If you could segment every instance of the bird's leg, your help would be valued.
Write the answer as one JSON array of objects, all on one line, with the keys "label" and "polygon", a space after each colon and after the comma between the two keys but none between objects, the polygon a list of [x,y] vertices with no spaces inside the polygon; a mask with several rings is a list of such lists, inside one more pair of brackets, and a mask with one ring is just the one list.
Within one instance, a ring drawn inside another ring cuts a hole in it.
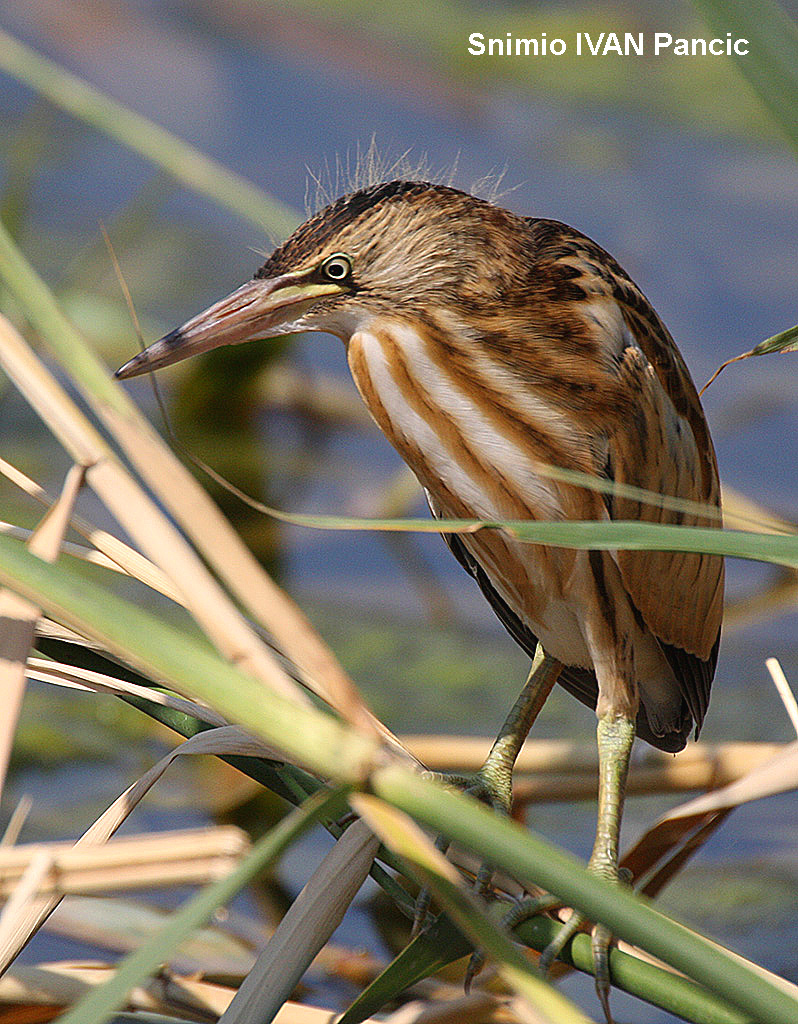
[{"label": "bird's leg", "polygon": [[[635,736],[635,719],[625,715],[609,714],[599,719],[597,730],[599,761],[599,793],[596,837],[588,868],[598,875],[614,882],[618,882],[619,843],[621,823],[629,763]],[[598,923],[592,931],[592,947],[596,989],[608,1022],[612,1020],[609,1007],[610,978],[609,965],[609,952],[612,936],[604,925]]]},{"label": "bird's leg", "polygon": [[[468,776],[441,776],[445,781],[459,786],[466,792],[484,801],[498,811],[509,815],[512,803],[512,783],[513,769],[523,743],[557,679],[562,667],[561,663],[544,652],[542,646],[538,645],[526,683],[508,715],[483,765],[476,774]],[[426,917],[429,904],[429,893],[423,889],[417,900],[413,928],[414,935],[420,930]],[[475,887],[478,893],[483,893],[489,884],[493,869],[489,864],[483,864],[476,878]]]},{"label": "bird's leg", "polygon": [[[588,864],[589,871],[610,881],[618,882],[619,841],[626,782],[630,758],[635,736],[635,720],[629,715],[610,712],[599,718],[597,729],[599,764],[598,817],[594,846]],[[604,925],[596,924],[592,933],[592,949],[596,989],[607,1020],[611,1024],[612,1020],[609,1005],[610,979],[609,966],[609,948],[613,938]],[[582,919],[574,912],[557,936],[541,955],[540,966],[543,972],[547,971],[566,943],[579,928]]]},{"label": "bird's leg", "polygon": [[562,668],[561,663],[544,652],[542,646],[538,645],[526,683],[506,719],[473,785],[478,795],[480,785],[494,807],[510,814],[512,802],[512,780],[514,765],[531,728],[556,681]]}]

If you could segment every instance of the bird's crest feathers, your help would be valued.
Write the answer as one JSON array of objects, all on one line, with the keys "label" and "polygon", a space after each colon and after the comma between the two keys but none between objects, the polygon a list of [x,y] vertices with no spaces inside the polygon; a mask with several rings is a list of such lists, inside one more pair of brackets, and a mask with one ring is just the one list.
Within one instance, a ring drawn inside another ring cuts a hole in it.
[{"label": "bird's crest feathers", "polygon": [[[449,165],[436,169],[425,152],[415,156],[410,148],[396,156],[389,155],[388,151],[381,151],[373,135],[366,147],[358,143],[353,152],[349,150],[344,154],[337,154],[332,164],[326,159],[317,173],[306,166],[305,212],[308,217],[330,205],[339,197],[391,181],[423,181],[432,184],[454,187],[459,176],[459,153]],[[519,186],[506,187],[504,179],[507,171],[505,166],[501,171],[490,172],[472,183],[467,189],[469,193],[490,203],[496,203]]]}]

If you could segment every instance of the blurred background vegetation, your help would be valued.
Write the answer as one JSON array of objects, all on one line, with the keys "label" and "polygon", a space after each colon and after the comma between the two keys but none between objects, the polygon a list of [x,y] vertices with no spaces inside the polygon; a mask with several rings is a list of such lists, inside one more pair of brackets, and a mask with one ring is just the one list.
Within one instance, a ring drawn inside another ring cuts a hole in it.
[{"label": "blurred background vegetation", "polygon": [[[300,218],[320,181],[335,192],[339,167],[352,169],[373,138],[389,163],[407,152],[462,187],[501,174],[502,202],[518,212],[566,219],[608,248],[642,286],[674,334],[700,387],[719,362],[795,322],[798,185],[794,156],[733,63],[726,58],[580,57],[531,60],[469,57],[468,34],[574,37],[576,30],[712,35],[690,4],[506,3],[430,0],[376,6],[363,0],[263,2],[256,0],[39,0],[0,8],[0,27],[269,192]],[[249,278],[277,236],[181,186],[158,168],[0,73],[0,215],[76,323],[113,367],[131,355],[138,344],[100,228],[110,236],[148,342]],[[395,730],[493,733],[526,671],[525,661],[436,537],[319,533],[276,525],[217,490],[218,498],[252,547],[316,622],[380,716]],[[421,495],[358,402],[337,340],[312,336],[218,352],[167,371],[159,377],[181,443],[254,496],[285,509],[375,515],[421,511]],[[798,981],[791,953],[798,941],[798,811],[793,797],[779,797],[742,810],[663,897],[663,904],[764,965]],[[26,838],[75,835],[168,740],[110,701],[75,701],[33,688],[27,699],[16,767],[2,807],[6,817],[23,791],[36,800]],[[790,680],[798,680],[795,577],[766,566],[731,564],[729,575],[729,621],[704,738],[789,740],[792,731],[763,669],[765,656],[778,655]],[[724,483],[788,520],[796,520],[798,408],[792,361],[788,355],[729,369],[705,398]],[[0,378],[0,447],[5,457],[54,492],[68,464],[21,398]],[[218,782],[192,783],[216,767],[178,768],[135,825],[195,824],[223,811]],[[535,808],[534,827],[582,856],[588,852],[594,809]],[[557,691],[545,708],[535,733],[593,741],[590,713]],[[34,525],[38,510],[0,482],[4,519]],[[664,806],[663,799],[632,800],[624,827],[631,838]],[[347,941],[379,948],[381,942],[363,916],[345,924]],[[57,938],[39,936],[29,952],[31,960],[58,954]],[[159,419],[147,380],[131,383],[135,397]],[[282,867],[284,885],[295,889],[296,851]],[[721,867],[724,900],[706,879]],[[753,879],[762,919],[750,918]],[[13,300],[0,291],[0,309],[15,316]]]}]

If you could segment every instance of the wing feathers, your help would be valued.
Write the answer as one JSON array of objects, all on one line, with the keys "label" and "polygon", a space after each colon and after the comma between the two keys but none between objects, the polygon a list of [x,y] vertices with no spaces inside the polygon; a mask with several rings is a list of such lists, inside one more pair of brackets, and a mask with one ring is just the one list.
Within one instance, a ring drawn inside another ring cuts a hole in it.
[{"label": "wing feathers", "polygon": [[[676,752],[684,748],[694,721],[697,735],[702,723],[708,701],[709,687],[714,672],[719,636],[709,663],[676,648],[663,645],[663,649],[685,693],[686,702],[679,729],[659,736],[653,732],[643,707],[638,714],[637,732],[640,737],[657,748],[667,752]],[[457,534],[444,534],[443,538],[459,563],[475,580],[494,612],[513,639],[532,657],[537,645],[537,638],[509,606],[493,586],[484,571],[470,554]],[[557,680],[569,693],[594,711],[598,697],[598,685],[595,673],[589,669],[564,666]],[[437,515],[432,500],[427,496],[433,516]]]},{"label": "wing feathers", "polygon": [[[529,274],[517,296],[517,306],[508,306],[506,331],[481,331],[485,351],[502,367],[511,365],[518,382],[573,420],[574,466],[592,464],[596,473],[614,481],[693,503],[699,507],[676,509],[630,499],[618,493],[603,497],[610,519],[720,527],[720,490],[714,450],[696,390],[676,345],[649,302],[614,259],[592,241],[562,223],[529,219]],[[638,734],[662,750],[681,750],[694,723],[698,730],[704,720],[717,659],[723,603],[724,566],[721,557],[692,553],[618,551],[614,555],[627,596],[647,631],[656,639],[676,678],[682,700],[682,713],[673,717],[673,732],[657,736],[642,709],[638,721]],[[444,539],[465,569],[473,576],[500,620],[521,647],[533,655],[537,637],[490,583],[489,578],[456,535]],[[583,703],[595,708],[598,688],[593,670],[570,666],[564,669],[559,682]],[[595,498],[574,487],[565,513],[578,519],[596,515]]]}]

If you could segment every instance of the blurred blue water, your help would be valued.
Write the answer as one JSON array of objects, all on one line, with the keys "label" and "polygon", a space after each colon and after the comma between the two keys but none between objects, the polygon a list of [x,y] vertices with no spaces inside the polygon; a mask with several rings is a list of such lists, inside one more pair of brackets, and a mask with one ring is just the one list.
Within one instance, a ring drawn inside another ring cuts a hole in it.
[{"label": "blurred blue water", "polygon": [[[510,192],[503,201],[515,211],[567,220],[611,250],[646,292],[674,334],[699,384],[724,360],[796,321],[798,173],[788,148],[703,135],[607,106],[575,110],[545,98],[532,103],[501,89],[423,91],[361,61],[357,70],[317,49],[289,48],[267,34],[211,30],[200,6],[144,1],[100,8],[94,32],[89,8],[53,0],[36,8],[0,4],[3,25],[108,92],[187,139],[301,211],[305,200],[306,166],[315,171],[375,137],[388,153],[428,153],[434,168],[458,163],[457,183],[463,186],[501,169]],[[786,356],[730,368],[705,396],[724,481],[792,517],[798,500],[796,358]],[[70,151],[56,163],[44,162],[36,177],[31,214],[40,232],[94,238],[98,219],[110,219],[152,175],[147,164],[96,135],[74,131],[68,119],[55,116]],[[349,534],[330,537],[287,530],[287,578],[297,592],[360,593],[363,605],[413,607],[418,600],[393,556],[378,538]],[[711,710],[706,732],[715,738],[786,738],[789,732],[761,667],[763,655],[775,652],[797,666],[794,613],[767,622],[723,647],[714,702],[718,734]],[[167,202],[163,217],[199,223],[217,239],[213,253],[197,253],[198,281],[152,300],[152,312],[167,322],[179,322],[250,275],[260,260],[249,248],[269,246],[257,230],[194,196],[179,191]],[[795,862],[798,813],[794,796],[774,798],[738,813],[734,830],[721,831],[703,854],[705,862]],[[784,951],[798,943],[798,925],[746,930],[726,921],[717,937],[777,969],[786,967]],[[339,434],[325,452],[374,475],[375,488],[400,465],[396,454],[374,437]],[[491,619],[436,537],[419,542],[467,620],[492,629]],[[594,812],[586,806],[564,816],[546,812],[544,833],[585,854]],[[347,376],[343,352],[335,340],[316,337],[299,340],[294,357],[305,365]],[[346,507],[347,491],[324,477],[303,493],[303,506],[328,510]],[[31,96],[21,85],[1,80],[0,114],[11,121],[30,108]],[[353,943],[374,942],[358,918],[345,924],[343,938]],[[732,593],[747,587],[752,570],[732,563],[729,576]],[[302,853],[288,860],[289,877],[299,880],[308,858]],[[744,427],[734,425],[735,409],[761,409]],[[639,1009],[618,999],[620,1017],[642,1021]],[[51,253],[54,272],[62,254]],[[648,1022],[667,1017],[647,1012]]]}]

